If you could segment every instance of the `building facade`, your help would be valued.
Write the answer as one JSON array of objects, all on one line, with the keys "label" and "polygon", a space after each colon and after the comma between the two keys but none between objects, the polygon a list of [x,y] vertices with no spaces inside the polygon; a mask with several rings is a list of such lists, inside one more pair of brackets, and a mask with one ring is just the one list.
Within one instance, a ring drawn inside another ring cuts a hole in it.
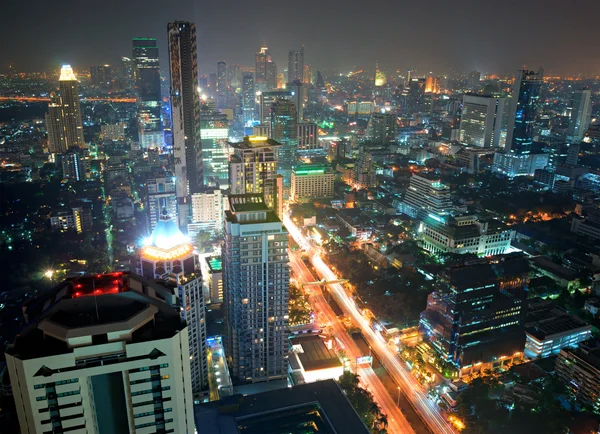
[{"label": "building facade", "polygon": [[332,169],[329,167],[314,165],[303,165],[295,168],[292,173],[291,182],[290,201],[299,201],[316,198],[332,198],[334,195],[334,182],[335,176]]},{"label": "building facade", "polygon": [[579,89],[574,92],[572,104],[571,118],[567,132],[567,139],[575,143],[580,143],[587,132],[591,121],[592,106],[591,103],[591,89]]},{"label": "building facade", "polygon": [[505,106],[506,98],[494,96],[467,95],[463,96],[463,104],[460,127],[460,141],[466,145],[484,148],[498,148],[504,144],[502,139],[503,133],[503,124],[505,117]]},{"label": "building facade", "polygon": [[539,97],[543,76],[541,72],[537,72],[525,70],[522,70],[517,72],[511,98],[508,119],[508,124],[506,144],[505,150],[512,154],[521,155],[529,153],[533,142],[534,130],[534,125],[539,108]]},{"label": "building facade", "polygon": [[600,413],[600,346],[593,340],[585,343],[581,343],[578,348],[565,348],[561,350],[556,361],[555,368],[556,374],[566,386],[570,393],[581,403],[591,408],[594,413]]},{"label": "building facade", "polygon": [[268,208],[260,194],[230,196],[230,210],[226,212],[223,258],[224,309],[227,332],[226,348],[233,382],[256,382],[285,379],[288,374],[289,279],[288,234],[281,221],[272,210]]},{"label": "building facade", "polygon": [[162,178],[151,178],[146,180],[146,206],[151,232],[155,228],[164,209],[171,216],[176,217],[178,211],[176,189],[176,182],[174,177],[169,176]]},{"label": "building facade", "polygon": [[446,215],[450,212],[452,205],[450,188],[441,182],[439,178],[426,175],[421,175],[413,174],[410,179],[410,183],[399,211],[412,217],[423,219],[430,214],[438,216]]},{"label": "building facade", "polygon": [[288,56],[288,70],[287,83],[292,83],[297,80],[303,83],[304,81],[304,46],[302,46],[300,50],[290,50]]},{"label": "building facade", "polygon": [[224,212],[228,203],[227,198],[220,189],[213,189],[191,195],[192,221],[188,226],[188,235],[193,236],[200,232],[205,232],[222,233],[223,229]]},{"label": "building facade", "polygon": [[200,118],[201,129],[200,132],[202,150],[204,185],[206,187],[215,187],[223,189],[227,189],[229,184],[228,176],[229,154],[228,140],[229,136],[229,122],[226,114],[211,110],[205,105],[201,107]]}]

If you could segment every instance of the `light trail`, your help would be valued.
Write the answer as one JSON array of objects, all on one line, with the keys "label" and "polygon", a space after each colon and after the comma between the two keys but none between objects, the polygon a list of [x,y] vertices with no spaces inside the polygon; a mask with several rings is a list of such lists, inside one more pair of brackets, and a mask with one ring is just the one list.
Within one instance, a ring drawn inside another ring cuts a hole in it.
[{"label": "light trail", "polygon": [[[397,354],[388,347],[383,337],[372,329],[368,321],[362,316],[353,299],[349,297],[342,285],[338,283],[329,286],[330,292],[340,306],[359,326],[367,342],[379,356],[381,361],[394,381],[401,386],[402,390],[423,421],[433,433],[446,434],[455,434],[455,431],[434,402],[428,398],[425,390],[411,374],[397,356]],[[334,280],[339,278],[322,259],[318,250],[313,248],[286,213],[283,220],[288,231],[299,245],[305,250],[312,253],[309,257],[320,278],[327,280]]]},{"label": "light trail", "polygon": [[[0,101],[14,101],[37,102],[49,102],[52,100],[48,97],[37,97],[15,96],[0,96]],[[95,101],[99,101],[119,103],[135,103],[137,99],[133,98],[82,98],[80,102]]]}]

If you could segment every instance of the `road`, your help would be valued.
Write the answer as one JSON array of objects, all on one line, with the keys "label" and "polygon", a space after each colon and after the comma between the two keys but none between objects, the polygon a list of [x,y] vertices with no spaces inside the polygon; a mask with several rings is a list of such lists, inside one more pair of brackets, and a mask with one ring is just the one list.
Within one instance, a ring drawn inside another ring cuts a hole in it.
[{"label": "road", "polygon": [[[356,362],[352,364],[364,388],[373,394],[374,399],[388,418],[388,433],[414,433],[414,431],[398,407],[395,400],[391,398],[380,379],[370,367],[356,366]],[[319,314],[318,324],[328,323],[332,329],[332,333],[342,345],[347,357],[353,363],[359,357],[364,355],[337,317],[326,300],[319,285],[314,285],[305,288],[309,293],[309,300],[315,312]],[[315,279],[301,259],[300,253],[290,251],[290,265],[295,279],[301,282],[311,282]]]},{"label": "road", "polygon": [[[41,97],[11,96],[0,96],[0,101],[16,101],[39,102],[49,102],[52,100],[48,97]],[[119,103],[135,103],[137,99],[133,98],[84,98],[80,101],[86,102],[89,101],[101,101]]]},{"label": "road", "polygon": [[[402,389],[405,395],[422,419],[432,432],[442,434],[454,434],[455,431],[435,403],[429,399],[425,390],[410,373],[405,363],[400,360],[392,349],[388,347],[382,336],[371,328],[369,321],[362,316],[354,301],[347,293],[343,286],[339,283],[328,285],[330,293],[343,311],[350,316],[355,323],[360,327],[364,337],[372,349],[376,352],[392,378]],[[317,279],[335,280],[339,278],[322,259],[320,249],[314,247],[302,234],[286,213],[284,214],[284,223],[290,234],[299,245],[305,249],[318,275]],[[390,432],[404,432],[402,431],[394,431]]]}]

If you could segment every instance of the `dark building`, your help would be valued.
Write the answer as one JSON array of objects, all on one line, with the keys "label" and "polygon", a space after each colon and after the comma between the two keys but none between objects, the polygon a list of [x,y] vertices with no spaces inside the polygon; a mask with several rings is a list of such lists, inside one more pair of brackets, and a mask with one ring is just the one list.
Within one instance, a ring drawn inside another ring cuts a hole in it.
[{"label": "dark building", "polygon": [[256,100],[254,77],[252,72],[244,72],[242,82],[242,96],[243,118],[244,123],[252,122],[255,118]]},{"label": "dark building", "polygon": [[534,124],[538,109],[539,103],[539,95],[542,82],[542,73],[525,70],[517,72],[514,85],[508,120],[508,125],[506,145],[507,150],[511,153],[519,155],[530,153],[533,141],[534,129]]},{"label": "dark building", "polygon": [[111,69],[110,65],[92,65],[90,68],[90,84],[94,86],[110,86],[112,80],[112,76]]},{"label": "dark building", "polygon": [[494,263],[486,263],[452,268],[442,280],[443,289],[429,295],[426,310],[421,313],[420,326],[426,339],[442,360],[453,363],[463,375],[485,369],[492,369],[522,358],[525,341],[524,328],[529,270],[528,262],[522,258],[513,258]]},{"label": "dark building", "polygon": [[297,115],[297,111],[295,103],[289,100],[279,99],[271,105],[271,137],[282,145],[278,150],[278,173],[283,175],[285,187],[289,187],[291,182],[291,174],[295,165],[298,142]]}]

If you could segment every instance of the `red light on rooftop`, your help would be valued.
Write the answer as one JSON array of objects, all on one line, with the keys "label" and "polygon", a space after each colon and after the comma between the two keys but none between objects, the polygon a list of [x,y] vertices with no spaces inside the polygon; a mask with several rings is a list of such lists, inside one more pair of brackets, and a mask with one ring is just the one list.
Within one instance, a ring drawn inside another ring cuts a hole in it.
[{"label": "red light on rooftop", "polygon": [[81,296],[81,292],[75,292],[74,297],[77,298]]}]

